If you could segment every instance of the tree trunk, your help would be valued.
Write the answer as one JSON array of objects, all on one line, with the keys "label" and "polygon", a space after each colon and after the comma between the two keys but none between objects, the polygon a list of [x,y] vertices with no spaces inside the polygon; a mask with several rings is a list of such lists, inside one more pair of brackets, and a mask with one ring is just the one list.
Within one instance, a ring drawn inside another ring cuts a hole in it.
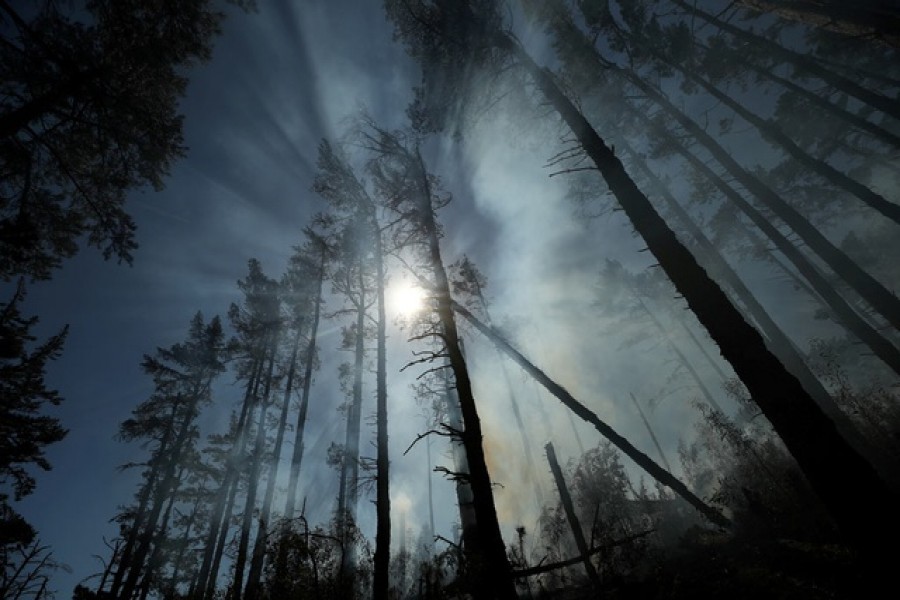
[{"label": "tree trunk", "polygon": [[271,333],[269,353],[269,363],[265,380],[263,396],[260,401],[259,420],[251,463],[251,467],[248,473],[248,484],[237,554],[234,564],[234,574],[232,596],[232,600],[240,600],[243,589],[243,580],[249,546],[249,540],[252,527],[259,481],[262,475],[262,467],[266,438],[266,417],[273,380],[274,372],[274,366],[277,350],[279,334],[276,330]]},{"label": "tree trunk", "polygon": [[546,455],[556,484],[567,519],[583,564],[594,589],[599,589],[600,583],[599,576],[590,558],[589,550],[566,483],[555,453],[552,443],[548,442],[545,446]]},{"label": "tree trunk", "polygon": [[[834,421],[842,435],[852,443],[858,451],[863,452],[872,460],[873,452],[863,451],[866,446],[861,436],[819,380],[812,372],[794,344],[772,318],[710,240],[705,235],[650,168],[623,139],[616,139],[630,156],[632,162],[645,174],[671,211],[700,249],[698,255],[708,261],[706,266],[715,275],[722,278],[745,308],[750,316],[762,330],[769,348],[797,378],[823,411]],[[667,142],[675,142],[674,138],[670,138]]]},{"label": "tree trunk", "polygon": [[673,490],[713,523],[721,527],[730,527],[732,523],[716,509],[706,504],[668,471],[662,468],[646,455],[631,444],[627,439],[620,435],[588,408],[579,402],[566,390],[551,379],[521,354],[496,331],[480,321],[465,308],[454,302],[453,309],[469,322],[553,395],[578,416],[595,427],[599,433],[613,444],[657,481]]},{"label": "tree trunk", "polygon": [[847,2],[843,0],[834,1],[786,0],[739,0],[739,4],[753,10],[777,14],[781,18],[802,23],[834,32],[856,39],[870,39],[900,49],[900,10],[890,8],[886,1],[861,1]]},{"label": "tree trunk", "polygon": [[279,464],[283,445],[289,411],[291,395],[296,372],[296,364],[302,332],[302,318],[298,324],[292,346],[288,371],[283,397],[282,409],[280,414],[274,447],[269,465],[269,474],[259,519],[259,526],[251,557],[251,563],[245,590],[245,597],[249,600],[255,600],[258,594],[258,590],[264,562],[267,543],[268,527],[271,515]]},{"label": "tree trunk", "polygon": [[743,186],[783,221],[824,261],[861,296],[883,315],[895,327],[900,328],[900,300],[873,277],[864,271],[843,252],[835,246],[817,229],[798,212],[755,176],[745,170],[707,133],[659,92],[632,72],[616,71],[644,92],[699,141],[722,166]]},{"label": "tree trunk", "polygon": [[222,481],[216,495],[215,503],[211,512],[209,529],[204,546],[204,556],[197,578],[198,583],[193,597],[203,600],[211,596],[215,589],[218,576],[219,563],[232,512],[240,470],[240,463],[246,448],[248,424],[264,366],[264,360],[257,358],[251,368],[251,377],[247,384],[238,421],[235,427],[233,447]]},{"label": "tree trunk", "polygon": [[843,173],[824,161],[811,156],[771,123],[758,116],[712,84],[692,71],[666,59],[658,53],[654,53],[658,60],[678,71],[688,80],[695,83],[704,89],[713,97],[756,128],[764,139],[779,147],[789,156],[825,180],[855,196],[864,203],[895,223],[900,224],[900,206],[889,201],[879,194]]},{"label": "tree trunk", "polygon": [[303,387],[295,434],[295,438],[288,485],[284,516],[289,521],[294,518],[298,483],[304,448],[304,435],[309,403],[313,368],[316,350],[316,341],[321,309],[325,261],[325,251],[323,248],[320,257],[315,305],[305,356],[305,370],[303,378]]},{"label": "tree trunk", "polygon": [[[139,495],[138,506],[124,546],[117,560],[118,564],[109,593],[114,597],[117,596],[125,575],[131,565],[132,555],[138,542],[140,529],[143,527],[153,489],[160,477],[162,465],[160,458],[164,456],[173,431],[175,426],[175,421],[178,404],[176,403],[172,408],[169,425],[164,433],[157,452],[157,459],[153,461],[150,473]],[[98,591],[102,591],[102,583]]]},{"label": "tree trunk", "polygon": [[191,429],[198,412],[199,395],[209,384],[203,387],[197,385],[191,394],[186,407],[186,413],[180,427],[179,432],[161,482],[148,517],[144,531],[138,539],[138,545],[134,555],[127,578],[122,588],[121,597],[130,599],[134,594],[152,544],[156,535],[156,528],[166,500],[169,496],[177,491],[178,483],[176,476],[176,471],[188,441]]},{"label": "tree trunk", "polygon": [[382,243],[382,234],[375,215],[373,207],[371,216],[375,248],[377,300],[378,308],[377,326],[376,409],[376,517],[377,521],[376,530],[374,562],[373,596],[374,600],[387,600],[389,596],[389,579],[391,532],[389,482],[389,462],[386,363],[386,318],[385,295],[385,274]]},{"label": "tree trunk", "polygon": [[[766,347],[762,338],[745,320],[718,286],[697,263],[628,175],[621,163],[583,116],[557,86],[549,73],[537,66],[531,58],[514,40],[499,34],[495,43],[515,56],[551,105],[568,125],[586,153],[597,167],[634,227],[719,348],[723,356],[732,366],[792,454],[845,535],[856,543],[868,543],[885,519],[892,519],[893,495],[871,466],[840,436],[831,420],[827,418],[800,384]],[[847,489],[858,490],[858,494],[847,494]]]},{"label": "tree trunk", "polygon": [[644,313],[648,315],[651,320],[665,340],[668,347],[676,356],[680,364],[685,368],[700,390],[709,406],[720,413],[724,413],[721,407],[705,384],[688,358],[672,340],[667,330],[646,304],[637,291],[629,285],[630,290],[639,303]]},{"label": "tree trunk", "polygon": [[[535,497],[539,507],[544,505],[543,493],[537,478],[538,473],[531,449],[532,445],[523,420],[518,402],[512,390],[512,382],[506,367],[505,363],[501,362],[500,367],[504,382],[506,386],[509,400],[522,444],[523,452],[526,460],[527,476],[534,485]],[[493,326],[487,303],[479,283],[474,281],[476,294],[488,325]]]},{"label": "tree trunk", "polygon": [[347,415],[347,426],[341,471],[338,505],[338,521],[340,525],[340,536],[344,545],[341,563],[341,579],[345,582],[349,576],[352,583],[356,560],[355,546],[349,533],[356,525],[358,494],[359,449],[363,395],[362,391],[365,350],[364,340],[366,317],[366,297],[362,271],[363,265],[360,259],[358,276],[359,292],[356,309],[357,313],[353,374],[352,399]]},{"label": "tree trunk", "polygon": [[[194,505],[183,532],[178,547],[178,552],[173,563],[173,569],[169,581],[169,587],[172,593],[174,594],[178,584],[178,578],[184,565],[185,555],[188,546],[190,542],[190,534],[200,509],[201,504],[204,502],[203,497],[206,493],[205,483],[206,478],[205,476],[200,485],[197,502]],[[192,595],[188,593],[188,599]]]},{"label": "tree trunk", "polygon": [[701,160],[688,150],[671,133],[660,131],[657,127],[657,132],[665,136],[666,140],[693,168],[706,177],[754,223],[803,276],[845,327],[867,345],[873,353],[900,375],[900,351],[879,332],[858,315],[800,250],[792,243],[763,215],[757,210]]},{"label": "tree trunk", "polygon": [[[464,555],[470,557],[469,563],[477,563],[483,554],[480,544],[472,490],[468,477],[469,469],[465,449],[461,440],[452,440],[451,449],[455,478],[455,489],[461,529],[461,542]],[[448,422],[451,428],[456,431],[463,431],[465,427],[457,393],[453,386],[451,375],[452,368],[449,359],[445,359],[444,371],[444,399]]]},{"label": "tree trunk", "polygon": [[811,58],[786,48],[777,43],[725,22],[713,15],[699,9],[694,5],[682,0],[671,0],[675,5],[726,32],[742,42],[764,49],[779,59],[793,64],[827,83],[837,90],[854,97],[889,116],[900,120],[900,104],[896,100],[866,89],[852,81],[824,67]]},{"label": "tree trunk", "polygon": [[[750,69],[760,77],[767,78],[777,83],[790,92],[800,97],[811,104],[817,106],[830,115],[860,130],[870,134],[879,140],[895,148],[900,148],[900,137],[877,124],[870,121],[835,104],[830,101],[791,81],[775,74],[774,69],[762,67],[743,59],[740,66]],[[694,43],[708,53],[709,48],[696,41]]]},{"label": "tree trunk", "polygon": [[[140,586],[139,596],[140,600],[146,600],[150,590],[154,577],[154,572],[161,566],[162,552],[163,554],[161,541],[165,539],[169,528],[169,523],[176,499],[176,493],[173,492],[170,496],[159,526],[159,531],[154,537],[153,549],[147,562],[147,566],[144,570]],[[180,483],[183,480],[185,469],[182,465],[175,480]]]},{"label": "tree trunk", "polygon": [[484,586],[488,597],[504,600],[513,600],[517,597],[495,507],[490,476],[487,468],[483,446],[481,425],[464,357],[462,351],[451,304],[450,288],[440,250],[438,230],[433,210],[431,188],[424,163],[417,149],[415,159],[416,176],[419,180],[421,197],[419,210],[422,227],[427,239],[430,265],[434,278],[438,314],[442,329],[441,336],[445,344],[453,372],[465,429],[461,434],[469,469],[468,478],[472,490],[480,547],[483,551],[483,564],[473,565],[477,581]]}]

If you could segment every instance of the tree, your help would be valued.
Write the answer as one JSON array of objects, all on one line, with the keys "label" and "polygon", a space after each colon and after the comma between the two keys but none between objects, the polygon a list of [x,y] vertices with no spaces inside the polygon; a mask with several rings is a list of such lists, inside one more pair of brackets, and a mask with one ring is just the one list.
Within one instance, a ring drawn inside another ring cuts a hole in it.
[{"label": "tree", "polygon": [[[134,238],[135,224],[124,208],[127,192],[149,186],[159,189],[174,160],[183,155],[182,120],[177,107],[187,85],[186,70],[208,59],[224,13],[207,0],[193,0],[189,2],[88,0],[64,14],[62,5],[48,1],[24,17],[8,1],[0,2],[0,22],[4,26],[0,53],[0,227],[0,279],[8,280],[18,274],[44,280],[67,258],[77,253],[80,236],[86,236],[89,244],[102,249],[105,257],[129,262],[137,245]],[[235,3],[249,9],[253,1],[239,0]]]},{"label": "tree", "polygon": [[741,5],[757,11],[774,13],[783,18],[804,23],[858,39],[870,39],[895,47],[900,47],[900,11],[884,2],[876,0],[866,0],[849,4],[835,0],[739,0]]},{"label": "tree", "polygon": [[67,333],[67,327],[38,346],[32,347],[37,338],[30,332],[38,321],[37,317],[22,317],[20,307],[25,297],[25,282],[20,279],[12,298],[5,304],[0,306],[0,547],[15,544],[29,545],[35,537],[35,530],[9,505],[10,495],[17,501],[31,493],[37,483],[27,468],[33,465],[48,471],[51,467],[44,454],[45,446],[63,440],[67,432],[56,418],[44,414],[48,405],[58,405],[62,399],[57,391],[48,388],[45,381],[47,364],[60,355]]},{"label": "tree", "polygon": [[[346,160],[327,143],[320,144],[319,169],[314,189],[329,201],[336,210],[360,221],[364,229],[363,240],[372,246],[364,252],[371,255],[374,266],[374,284],[378,314],[375,319],[376,339],[376,500],[377,524],[374,563],[373,597],[377,600],[387,600],[389,588],[390,546],[391,527],[390,513],[388,433],[386,345],[386,319],[385,296],[386,275],[385,262],[385,227],[380,223],[379,208],[366,190],[364,183],[358,179]],[[360,323],[357,322],[357,336],[361,336]],[[364,286],[360,278],[360,290]]]},{"label": "tree", "polygon": [[298,481],[303,458],[305,425],[309,406],[312,377],[316,356],[317,333],[319,325],[323,300],[322,296],[328,256],[330,250],[324,239],[311,230],[307,230],[308,243],[291,257],[288,275],[290,281],[297,279],[302,282],[304,293],[309,293],[308,288],[315,280],[315,290],[307,300],[313,307],[312,321],[308,337],[308,343],[304,356],[305,369],[302,380],[303,386],[295,431],[295,438],[284,513],[284,517],[289,523],[295,516]]},{"label": "tree", "polygon": [[[303,436],[309,400],[310,381],[315,359],[315,347],[327,247],[313,232],[307,231],[308,243],[303,247],[298,247],[281,282],[281,296],[287,312],[286,321],[287,327],[293,330],[293,339],[286,367],[287,371],[276,435],[268,467],[269,472],[259,522],[259,528],[254,546],[245,594],[248,599],[257,598],[268,542],[269,525],[272,513],[277,476],[293,393],[298,379],[302,382],[302,395],[296,431],[285,517],[292,518],[299,468],[303,450]],[[304,354],[304,373],[298,373],[302,338],[304,334],[308,337],[307,348]]]},{"label": "tree", "polygon": [[149,589],[150,579],[159,561],[158,554],[168,534],[168,526],[186,470],[196,456],[196,443],[199,433],[197,422],[201,409],[212,401],[211,391],[212,381],[225,370],[225,351],[224,334],[218,316],[206,323],[199,312],[192,318],[186,340],[166,348],[157,348],[155,355],[145,355],[141,368],[154,380],[154,393],[134,409],[132,418],[122,422],[119,434],[124,441],[142,440],[153,447],[144,475],[144,482],[138,493],[138,506],[128,518],[126,543],[118,557],[116,572],[109,592],[116,597],[131,598],[139,588]]},{"label": "tree", "polygon": [[[233,565],[234,575],[232,586],[234,598],[239,599],[244,592],[244,573],[248,556],[251,533],[258,492],[263,470],[268,428],[267,415],[277,383],[275,369],[283,327],[279,289],[278,283],[265,275],[258,260],[250,259],[248,277],[237,283],[246,296],[243,306],[232,305],[229,315],[235,328],[242,334],[237,346],[249,357],[250,373],[246,375],[249,389],[253,388],[249,418],[245,423],[244,440],[252,436],[252,411],[258,406],[258,417],[252,449],[248,457],[239,456],[246,472],[247,484],[237,552]],[[239,484],[239,476],[234,482],[235,487]]]},{"label": "tree", "polygon": [[[389,14],[412,55],[422,61],[426,73],[441,69],[445,80],[450,79],[464,90],[468,84],[464,67],[515,65],[528,75],[541,97],[551,105],[606,182],[627,217],[672,282],[748,389],[802,468],[848,539],[866,549],[887,517],[894,529],[897,525],[890,507],[895,497],[869,464],[850,446],[799,383],[767,348],[760,334],[748,324],[720,288],[698,264],[625,170],[621,161],[558,85],[551,72],[538,66],[515,37],[503,29],[500,14],[492,5],[479,2],[422,4],[405,2],[388,5]],[[439,90],[428,89],[428,79],[438,75],[429,73],[420,97],[432,103],[430,110],[440,115],[448,100],[435,95]],[[846,495],[846,486],[869,491],[861,495]],[[873,511],[871,499],[877,502],[878,509]]]},{"label": "tree", "polygon": [[48,546],[35,539],[34,541],[12,545],[0,544],[0,597],[18,600],[48,600],[54,597],[53,591],[48,587],[52,571],[59,569],[70,570],[67,566],[56,563]]},{"label": "tree", "polygon": [[485,460],[481,424],[453,311],[449,278],[441,255],[439,226],[435,214],[435,207],[449,202],[449,197],[440,193],[437,179],[428,172],[414,136],[407,139],[377,128],[371,135],[372,148],[377,151],[377,170],[374,176],[377,189],[397,208],[398,213],[406,215],[417,237],[422,258],[431,280],[430,290],[434,296],[435,312],[440,325],[425,335],[441,341],[444,350],[434,355],[447,356],[452,371],[464,427],[463,431],[455,432],[462,440],[468,465],[468,473],[455,475],[466,478],[472,490],[479,548],[482,554],[472,566],[477,582],[485,587],[474,592],[493,598],[515,598],[516,594],[495,508],[491,481]]}]

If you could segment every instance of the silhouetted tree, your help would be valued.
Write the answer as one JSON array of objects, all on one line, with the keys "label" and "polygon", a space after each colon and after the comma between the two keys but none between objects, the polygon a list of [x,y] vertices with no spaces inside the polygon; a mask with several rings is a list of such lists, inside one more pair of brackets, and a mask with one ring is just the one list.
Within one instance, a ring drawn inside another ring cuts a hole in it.
[{"label": "silhouetted tree", "polygon": [[[130,262],[135,248],[134,222],[123,206],[128,192],[148,185],[160,189],[173,161],[183,155],[182,119],[177,107],[187,85],[186,70],[208,59],[224,13],[209,0],[193,0],[183,3],[93,0],[73,6],[45,2],[24,14],[7,1],[0,3],[0,20],[4,31],[0,48],[0,208],[0,280],[22,275],[44,280],[66,259],[77,252],[81,235],[92,245],[102,249],[105,257]],[[249,8],[253,0],[235,2]]]},{"label": "silhouetted tree", "polygon": [[61,401],[60,393],[47,387],[44,379],[48,363],[60,355],[67,333],[67,327],[36,347],[32,347],[36,339],[31,330],[38,322],[37,317],[23,317],[20,309],[25,296],[25,283],[20,279],[12,298],[6,304],[0,305],[0,548],[15,544],[29,545],[35,537],[35,531],[9,504],[10,497],[19,500],[31,493],[35,486],[35,479],[28,469],[32,465],[48,471],[51,467],[44,454],[45,446],[62,440],[67,432],[56,418],[45,414],[47,405],[58,405]]}]

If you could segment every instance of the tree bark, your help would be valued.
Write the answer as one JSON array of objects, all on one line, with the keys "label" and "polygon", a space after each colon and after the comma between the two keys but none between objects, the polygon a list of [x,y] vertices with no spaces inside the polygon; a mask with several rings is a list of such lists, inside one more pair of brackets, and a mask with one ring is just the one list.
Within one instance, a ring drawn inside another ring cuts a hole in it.
[{"label": "tree bark", "polygon": [[[818,107],[830,115],[860,130],[868,133],[884,143],[896,148],[900,148],[900,137],[877,124],[847,110],[785,78],[775,74],[774,69],[762,67],[744,59],[740,64],[762,77],[767,78],[777,83],[790,92],[802,98],[809,103]],[[708,52],[709,48],[696,41],[697,46]]]},{"label": "tree bark", "polygon": [[221,484],[216,494],[216,498],[209,521],[209,529],[204,546],[204,556],[197,578],[194,597],[203,600],[211,597],[215,589],[219,566],[235,498],[240,469],[239,464],[246,448],[248,423],[258,388],[265,362],[257,357],[251,369],[251,377],[247,384],[238,421],[235,427],[233,447]]},{"label": "tree bark", "polygon": [[[508,397],[521,441],[527,469],[527,477],[532,481],[538,506],[544,506],[543,493],[537,478],[538,473],[531,449],[532,445],[524,423],[518,401],[512,390],[512,382],[506,367],[505,363],[501,362],[500,367],[504,382],[506,386]],[[479,284],[476,280],[474,283],[476,294],[488,325],[493,326],[487,303]]]},{"label": "tree bark", "polygon": [[343,455],[338,502],[338,521],[341,529],[340,534],[344,548],[341,561],[341,578],[344,582],[350,577],[356,565],[355,545],[349,536],[349,529],[356,526],[358,494],[359,446],[360,440],[363,374],[363,365],[365,354],[364,340],[366,317],[366,297],[362,271],[363,265],[360,258],[358,275],[359,293],[356,309],[357,313],[353,374],[352,399],[347,414],[347,425]]},{"label": "tree bark", "polygon": [[[146,482],[139,495],[138,506],[124,546],[118,557],[118,567],[115,572],[109,593],[115,597],[118,593],[128,569],[131,565],[132,555],[138,542],[140,529],[143,527],[153,489],[160,477],[162,465],[160,458],[164,456],[174,428],[178,406],[176,402],[173,406],[169,425],[164,433],[157,452],[157,457],[154,461]],[[102,583],[97,591],[103,591]]]},{"label": "tree bark", "polygon": [[419,181],[421,194],[419,210],[423,231],[427,239],[429,260],[434,279],[438,314],[442,329],[441,336],[444,342],[453,372],[465,429],[461,434],[469,469],[468,478],[472,491],[480,547],[483,552],[483,564],[473,565],[477,581],[485,587],[488,597],[504,600],[515,600],[517,596],[495,508],[491,481],[482,444],[482,429],[452,310],[449,282],[441,256],[438,231],[433,209],[431,188],[421,154],[416,150],[414,167]]},{"label": "tree bark", "polygon": [[[713,274],[722,278],[745,308],[749,315],[760,328],[770,349],[798,379],[819,406],[835,423],[840,433],[860,452],[885,474],[892,470],[881,464],[880,453],[871,449],[869,444],[850,421],[809,367],[795,345],[773,319],[713,244],[693,221],[655,174],[622,137],[616,140],[631,158],[631,162],[639,168],[648,178],[667,206],[697,245],[699,256],[707,261],[707,266]],[[702,161],[691,162],[697,169],[702,165],[707,168]],[[675,138],[668,138],[667,143],[676,143]],[[703,171],[707,176],[714,175],[711,171]],[[643,119],[643,115],[632,112]],[[645,120],[649,125],[653,122]],[[677,148],[682,148],[679,142]]]}]

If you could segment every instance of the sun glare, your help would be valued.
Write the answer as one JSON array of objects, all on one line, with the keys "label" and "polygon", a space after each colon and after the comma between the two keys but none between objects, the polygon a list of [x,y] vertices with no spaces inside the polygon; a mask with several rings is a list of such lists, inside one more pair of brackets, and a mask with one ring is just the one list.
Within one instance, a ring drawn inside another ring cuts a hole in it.
[{"label": "sun glare", "polygon": [[391,304],[395,313],[406,316],[410,316],[420,311],[424,308],[425,292],[422,288],[404,282],[392,290],[391,297]]}]

